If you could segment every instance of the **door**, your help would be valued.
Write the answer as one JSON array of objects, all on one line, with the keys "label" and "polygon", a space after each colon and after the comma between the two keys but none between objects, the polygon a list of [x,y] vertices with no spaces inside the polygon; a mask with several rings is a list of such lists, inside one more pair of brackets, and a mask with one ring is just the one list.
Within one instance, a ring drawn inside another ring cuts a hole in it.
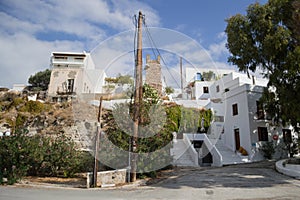
[{"label": "door", "polygon": [[68,91],[66,92],[70,93],[73,93],[74,87],[74,79],[68,79]]},{"label": "door", "polygon": [[239,150],[240,146],[240,138],[239,129],[234,129],[235,143],[236,150]]}]

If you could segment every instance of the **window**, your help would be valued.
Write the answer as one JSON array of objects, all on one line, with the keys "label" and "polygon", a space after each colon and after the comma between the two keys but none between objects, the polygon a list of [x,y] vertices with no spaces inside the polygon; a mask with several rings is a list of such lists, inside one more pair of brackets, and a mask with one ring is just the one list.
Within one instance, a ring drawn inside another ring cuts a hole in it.
[{"label": "window", "polygon": [[289,129],[285,129],[281,130],[283,131],[283,139],[285,143],[292,143],[292,139],[291,130]]},{"label": "window", "polygon": [[69,58],[65,56],[54,56],[54,59],[63,60],[67,60]]},{"label": "window", "polygon": [[203,89],[203,93],[209,93],[209,88],[206,86],[204,86]]},{"label": "window", "polygon": [[258,127],[258,140],[261,141],[268,141],[268,132],[266,127]]},{"label": "window", "polygon": [[80,57],[76,57],[73,59],[80,61],[84,60],[84,58]]},{"label": "window", "polygon": [[264,119],[265,118],[264,113],[263,104],[261,102],[257,101],[256,100],[257,112],[257,119]]},{"label": "window", "polygon": [[220,90],[220,88],[218,84],[216,87],[216,92],[218,93]]},{"label": "window", "polygon": [[67,88],[67,92],[72,93],[74,88],[74,79],[68,79]]},{"label": "window", "polygon": [[233,116],[238,115],[238,104],[233,104],[232,106],[232,110]]}]

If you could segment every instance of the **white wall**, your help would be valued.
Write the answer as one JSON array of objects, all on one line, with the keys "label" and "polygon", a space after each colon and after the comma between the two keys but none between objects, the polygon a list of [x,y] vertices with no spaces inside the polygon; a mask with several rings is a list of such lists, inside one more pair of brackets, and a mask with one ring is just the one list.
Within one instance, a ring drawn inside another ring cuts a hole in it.
[{"label": "white wall", "polygon": [[[91,56],[89,53],[77,53],[68,52],[66,53],[60,53],[65,56],[71,55],[67,60],[63,61],[65,65],[61,66],[56,66],[61,62],[58,58],[56,61],[52,55],[52,65],[53,69],[52,70],[48,92],[49,96],[55,96],[58,90],[63,93],[63,83],[70,79],[74,79],[74,90],[77,94],[90,93],[102,93],[106,75],[104,71],[99,69],[95,69],[95,66]],[[80,55],[85,55],[83,62],[77,62],[79,63],[74,62],[73,56],[75,58],[77,54]],[[70,65],[67,65],[69,61]]]},{"label": "white wall", "polygon": [[[196,100],[199,99],[205,99],[207,98],[200,98],[203,97],[209,97],[210,99],[210,87],[213,82],[203,81],[195,81],[195,84],[193,90],[192,89],[193,95],[192,95]],[[208,94],[204,94],[203,86],[204,87],[208,87],[209,91],[209,93]]]},{"label": "white wall", "polygon": [[48,89],[48,94],[51,96],[56,95],[57,91],[61,92],[65,91],[63,89],[63,85],[68,79],[73,78],[74,78],[74,91],[77,92],[81,92],[82,85],[81,81],[78,81],[83,79],[83,69],[81,68],[53,68],[52,71],[50,79],[50,83]]},{"label": "white wall", "polygon": [[[251,143],[250,138],[250,132],[249,119],[248,110],[247,89],[247,85],[244,85],[244,86],[234,89],[228,92],[225,104],[226,109],[225,110],[225,129],[224,133],[225,135],[225,143],[228,147],[234,151],[235,151],[235,144],[234,129],[239,129],[240,137],[240,146],[241,146],[249,152]],[[238,107],[238,115],[233,116],[232,105],[237,103]]]},{"label": "white wall", "polygon": [[203,72],[206,72],[213,71],[217,77],[223,77],[225,73],[226,74],[229,74],[235,71],[236,70],[231,69],[227,69],[209,68],[204,68],[190,67],[186,67],[185,71],[185,75],[186,81],[187,83],[191,82],[195,80],[195,77],[197,73],[201,73],[203,76]]}]

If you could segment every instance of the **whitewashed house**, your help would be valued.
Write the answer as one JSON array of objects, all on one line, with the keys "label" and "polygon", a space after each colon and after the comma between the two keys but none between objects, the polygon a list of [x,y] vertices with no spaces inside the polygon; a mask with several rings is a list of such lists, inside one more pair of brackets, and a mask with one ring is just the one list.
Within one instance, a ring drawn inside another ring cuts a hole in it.
[{"label": "whitewashed house", "polygon": [[51,65],[52,71],[50,81],[48,88],[48,97],[53,100],[59,100],[63,98],[68,98],[72,96],[84,94],[89,94],[102,93],[106,75],[104,71],[96,68],[90,54],[85,52],[81,53],[73,52],[53,52],[51,56]]},{"label": "whitewashed house", "polygon": [[[210,147],[209,149],[212,159],[212,164],[219,166],[229,164],[233,164],[256,161],[264,159],[261,147],[268,142],[273,142],[275,149],[274,158],[279,158],[287,156],[288,151],[284,150],[286,146],[287,142],[291,142],[295,134],[290,126],[284,127],[280,125],[275,125],[271,117],[265,111],[260,99],[267,84],[268,80],[254,77],[249,77],[245,74],[232,72],[213,82],[209,88],[209,102],[206,106],[207,109],[211,109],[214,115],[214,119],[208,132],[205,136],[198,136],[198,140],[202,140],[205,148]],[[244,156],[239,153],[240,147],[246,150],[248,155]],[[195,135],[187,134],[186,138],[190,138],[191,140],[195,140]],[[207,155],[199,155],[199,159]],[[191,141],[192,145],[195,141]],[[183,148],[188,149],[188,147]]]},{"label": "whitewashed house", "polygon": [[280,143],[283,144],[283,141],[291,140],[292,135],[292,131],[291,127],[284,127],[272,125],[272,118],[263,110],[263,104],[259,101],[263,93],[263,89],[267,87],[268,80],[266,79],[257,78],[253,76],[250,78],[245,74],[233,72],[213,83],[210,88],[211,94],[214,98],[211,99],[211,108],[215,115],[216,122],[224,121],[222,130],[215,128],[213,123],[211,128],[215,135],[219,135],[220,142],[222,143],[232,151],[237,152],[242,146],[247,152],[249,161],[259,160],[264,159],[260,148],[266,141],[272,141],[278,145],[275,155],[275,157],[284,157],[286,153],[280,149]]}]

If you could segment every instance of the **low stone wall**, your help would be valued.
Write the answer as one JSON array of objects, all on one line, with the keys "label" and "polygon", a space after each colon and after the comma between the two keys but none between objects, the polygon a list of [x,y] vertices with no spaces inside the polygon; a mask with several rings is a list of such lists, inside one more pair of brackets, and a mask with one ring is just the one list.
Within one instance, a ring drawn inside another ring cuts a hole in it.
[{"label": "low stone wall", "polygon": [[[104,187],[113,186],[126,183],[126,174],[127,170],[125,169],[120,169],[118,170],[114,170],[99,172],[97,174],[97,187]],[[93,177],[93,173],[89,172],[87,174],[87,188],[89,188],[92,184]]]}]

